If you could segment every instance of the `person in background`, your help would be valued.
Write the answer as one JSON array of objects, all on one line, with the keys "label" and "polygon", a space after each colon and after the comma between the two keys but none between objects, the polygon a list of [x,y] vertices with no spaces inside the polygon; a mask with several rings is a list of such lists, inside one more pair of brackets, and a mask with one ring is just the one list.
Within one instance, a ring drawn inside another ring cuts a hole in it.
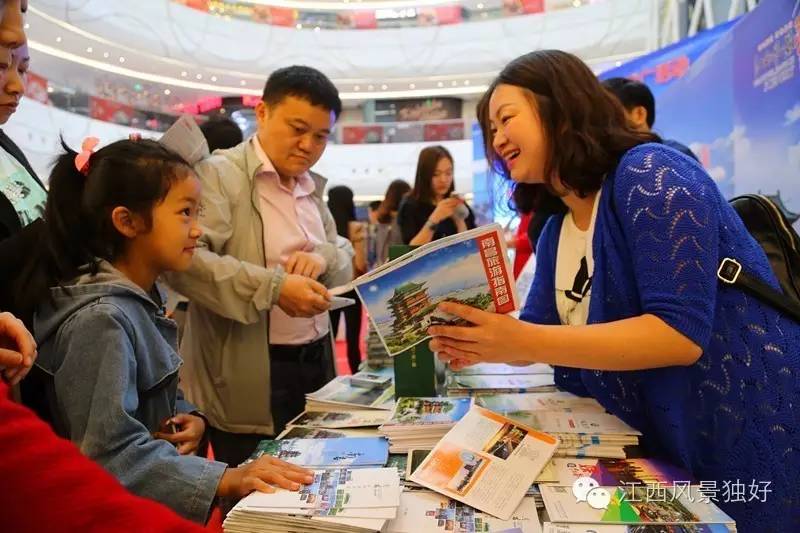
[{"label": "person in background", "polygon": [[455,189],[454,178],[454,161],[449,151],[442,146],[431,146],[423,149],[419,155],[414,187],[400,207],[397,217],[404,243],[416,246],[422,245],[443,237],[456,234],[475,227],[475,220],[471,208],[460,198],[453,195]]},{"label": "person in background", "polygon": [[216,497],[242,497],[253,490],[272,491],[269,482],[294,491],[310,480],[310,472],[273,459],[256,461],[238,469],[194,455],[204,438],[206,424],[201,414],[184,399],[178,387],[178,370],[182,362],[175,348],[176,325],[163,316],[163,295],[155,281],[166,271],[188,269],[201,231],[197,221],[201,184],[188,164],[156,142],[136,139],[119,141],[93,152],[97,139],[88,138],[78,154],[66,148],[53,167],[46,209],[44,238],[38,252],[27,260],[25,288],[39,304],[33,324],[39,352],[35,365],[49,376],[47,396],[51,399],[55,429],[120,480],[132,492],[160,502],[195,522],[204,523]]},{"label": "person in background", "polygon": [[532,217],[532,213],[520,213],[520,221],[509,247],[514,249],[515,253],[513,267],[513,276],[518,279],[520,273],[533,253],[533,249],[528,234],[528,230]]},{"label": "person in background", "polygon": [[368,205],[368,219],[371,224],[377,223],[377,210],[381,204],[381,200],[373,200]]},{"label": "person in background", "polygon": [[371,216],[371,224],[369,230],[369,243],[368,243],[370,262],[369,269],[374,268],[386,262],[389,256],[389,248],[393,245],[404,245],[402,233],[397,222],[397,216],[399,208],[405,198],[412,188],[406,181],[399,179],[392,181],[387,188],[384,198],[374,209],[374,222]]},{"label": "person in background", "polygon": [[194,166],[203,184],[203,212],[200,217],[204,233],[190,270],[166,277],[171,287],[191,300],[180,350],[186,363],[181,375],[188,398],[198,405],[209,420],[211,444],[216,458],[234,466],[249,457],[261,439],[278,435],[289,421],[304,410],[305,394],[317,390],[334,377],[335,371],[328,313],[330,297],[327,288],[341,269],[336,227],[323,198],[326,179],[308,172],[323,153],[342,107],[336,87],[323,73],[309,67],[292,66],[273,71],[265,85],[262,99],[256,107],[257,133],[234,148],[219,151]]},{"label": "person in background", "polygon": [[452,303],[440,304],[440,310],[466,320],[472,327],[431,326],[431,349],[457,368],[473,362],[547,363],[555,366],[555,384],[571,393],[594,397],[609,411],[642,432],[642,447],[687,471],[693,479],[717,486],[739,482],[771,490],[765,498],[720,501],[718,505],[734,519],[739,531],[772,532],[800,531],[800,422],[796,407],[800,401],[800,323],[716,277],[723,258],[734,258],[754,277],[780,291],[765,253],[699,163],[658,142],[654,135],[632,128],[618,100],[602,88],[589,67],[571,53],[545,49],[524,55],[508,64],[490,86],[488,103],[477,110],[489,162],[514,183],[513,198],[532,197],[549,190],[568,208],[568,214],[550,217],[538,244],[535,278],[519,320]]},{"label": "person in background", "polygon": [[243,140],[243,134],[241,128],[233,120],[223,117],[217,117],[209,120],[199,126],[208,144],[209,150],[212,154],[215,150],[231,148],[240,144]]},{"label": "person in background", "polygon": [[[603,80],[602,85],[614,95],[622,104],[625,110],[626,117],[636,130],[644,132],[651,132],[656,118],[656,105],[654,95],[647,85],[639,81],[620,77]],[[667,139],[661,139],[662,143],[698,161],[698,159],[691,149],[678,141]]]},{"label": "person in background", "polygon": [[[355,251],[353,259],[353,273],[356,278],[367,271],[366,259],[366,225],[356,220],[353,190],[345,186],[336,186],[328,190],[328,206],[336,223],[337,233],[341,236],[351,241]],[[338,330],[340,317],[344,314],[346,330],[346,341],[349,366],[352,374],[357,372],[362,359],[362,355],[360,346],[362,319],[362,304],[354,290],[341,296],[353,299],[356,303],[347,307],[330,312],[332,328],[335,335]]]}]

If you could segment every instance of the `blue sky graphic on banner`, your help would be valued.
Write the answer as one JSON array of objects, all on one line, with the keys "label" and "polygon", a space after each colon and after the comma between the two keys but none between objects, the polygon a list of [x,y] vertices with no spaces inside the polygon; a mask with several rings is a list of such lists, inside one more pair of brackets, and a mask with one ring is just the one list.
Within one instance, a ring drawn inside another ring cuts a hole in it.
[{"label": "blue sky graphic on banner", "polygon": [[726,196],[757,192],[779,198],[787,211],[800,214],[800,0],[764,0],[711,48],[695,63],[685,77],[675,83],[657,99],[657,130],[662,134],[690,145]]}]

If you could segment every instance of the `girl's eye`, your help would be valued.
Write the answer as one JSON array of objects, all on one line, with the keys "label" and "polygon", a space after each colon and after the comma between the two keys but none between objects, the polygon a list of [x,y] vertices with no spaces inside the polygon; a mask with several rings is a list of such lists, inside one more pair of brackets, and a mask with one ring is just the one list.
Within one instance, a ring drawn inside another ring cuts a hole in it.
[{"label": "girl's eye", "polygon": [[191,216],[192,214],[192,209],[190,208],[186,208],[180,212],[182,214],[186,216]]},{"label": "girl's eye", "polygon": [[511,117],[510,116],[506,116],[501,118],[501,123],[504,125],[509,121]]}]

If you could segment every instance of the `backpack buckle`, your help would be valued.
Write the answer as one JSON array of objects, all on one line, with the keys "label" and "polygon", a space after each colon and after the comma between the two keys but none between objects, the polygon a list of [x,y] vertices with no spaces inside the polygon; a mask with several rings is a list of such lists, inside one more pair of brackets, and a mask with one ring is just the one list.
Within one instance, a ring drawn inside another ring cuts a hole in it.
[{"label": "backpack buckle", "polygon": [[726,257],[721,262],[717,272],[717,277],[723,282],[729,284],[735,284],[742,270],[742,265],[734,259]]}]

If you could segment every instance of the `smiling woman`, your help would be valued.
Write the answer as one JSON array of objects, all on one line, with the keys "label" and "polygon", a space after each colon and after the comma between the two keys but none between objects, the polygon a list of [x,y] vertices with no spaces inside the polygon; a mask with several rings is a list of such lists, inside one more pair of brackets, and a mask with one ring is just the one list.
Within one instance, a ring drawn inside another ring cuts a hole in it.
[{"label": "smiling woman", "polygon": [[538,243],[536,276],[519,320],[452,304],[442,304],[440,309],[473,323],[474,327],[431,326],[431,348],[456,366],[478,362],[521,362],[554,364],[557,385],[569,391],[595,397],[604,407],[644,433],[642,441],[651,453],[665,456],[696,478],[722,486],[735,480],[768,481],[776,498],[768,503],[753,500],[721,503],[742,531],[800,531],[800,489],[795,481],[800,474],[800,424],[794,410],[800,399],[800,382],[794,377],[800,365],[800,325],[774,309],[717,280],[716,274],[721,258],[735,258],[763,282],[777,288],[777,281],[764,253],[698,162],[629,127],[619,102],[602,87],[590,69],[574,55],[558,51],[538,51],[522,56],[505,67],[484,97],[477,114],[485,137],[487,158],[496,170],[514,182],[514,201],[536,209],[544,192],[556,196],[567,213],[550,217]]}]

